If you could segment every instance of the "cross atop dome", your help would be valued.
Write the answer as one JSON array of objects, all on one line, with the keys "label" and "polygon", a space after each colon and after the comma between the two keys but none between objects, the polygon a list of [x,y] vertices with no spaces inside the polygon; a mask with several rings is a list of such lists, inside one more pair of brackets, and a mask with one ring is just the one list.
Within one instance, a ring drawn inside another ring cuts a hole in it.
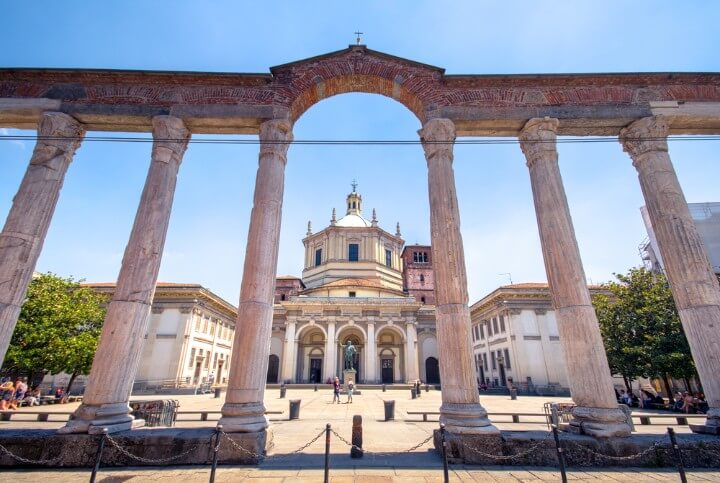
[{"label": "cross atop dome", "polygon": [[351,184],[352,188],[352,192],[354,193],[356,192],[357,184],[356,180],[354,178],[353,181]]}]

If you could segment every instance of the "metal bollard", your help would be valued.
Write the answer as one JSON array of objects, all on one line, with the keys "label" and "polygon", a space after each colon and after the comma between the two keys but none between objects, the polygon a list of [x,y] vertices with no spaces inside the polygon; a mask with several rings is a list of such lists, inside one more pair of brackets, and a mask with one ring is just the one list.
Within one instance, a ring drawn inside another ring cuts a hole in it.
[{"label": "metal bollard", "polygon": [[385,392],[386,392],[386,386],[384,383],[382,386],[382,391]]},{"label": "metal bollard", "polygon": [[563,449],[560,445],[560,441],[557,427],[554,423],[552,426],[553,436],[555,441],[558,461],[560,468],[562,483],[567,483],[567,478],[565,466],[565,461]]},{"label": "metal bollard", "polygon": [[364,454],[362,447],[363,442],[362,433],[362,415],[353,415],[353,422],[351,440],[352,445],[350,454],[351,458],[357,459],[358,458],[362,458]]},{"label": "metal bollard", "polygon": [[315,384],[314,387],[314,392],[317,392],[318,390],[317,384]]},{"label": "metal bollard", "polygon": [[682,483],[687,483],[687,480],[685,472],[683,463],[682,454],[678,444],[676,440],[675,434],[673,428],[669,427],[667,429],[673,451],[674,451],[677,462],[677,466],[680,477]]},{"label": "metal bollard", "polygon": [[409,390],[411,390],[411,397],[412,399],[416,399],[417,395],[415,387],[413,387]]},{"label": "metal bollard", "polygon": [[329,461],[330,441],[331,427],[330,423],[326,423],[326,436],[325,455],[324,478],[324,483],[329,483]]},{"label": "metal bollard", "polygon": [[443,472],[444,483],[449,483],[449,477],[447,455],[447,445],[445,435],[446,431],[445,430],[445,426],[442,422],[440,424],[441,444],[442,448]]},{"label": "metal bollard", "polygon": [[212,449],[213,451],[213,455],[211,471],[209,483],[214,483],[218,459],[219,446],[219,442],[222,430],[222,425],[217,424],[215,434],[215,441]]},{"label": "metal bollard", "polygon": [[280,398],[285,398],[286,392],[286,386],[283,384],[281,384],[280,389]]},{"label": "metal bollard", "polygon": [[107,428],[103,428],[103,429],[98,446],[95,459],[95,463],[91,474],[90,483],[94,483],[96,479],[96,475],[99,469],[101,461],[104,448],[105,442],[108,432]]}]

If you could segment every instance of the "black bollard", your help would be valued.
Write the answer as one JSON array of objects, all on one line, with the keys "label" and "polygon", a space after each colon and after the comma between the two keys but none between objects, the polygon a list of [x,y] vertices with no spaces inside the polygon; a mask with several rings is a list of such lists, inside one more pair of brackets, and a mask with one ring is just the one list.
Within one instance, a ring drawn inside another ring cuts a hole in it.
[{"label": "black bollard", "polygon": [[315,384],[314,387],[314,392],[317,392],[318,390],[317,384]]},{"label": "black bollard", "polygon": [[684,468],[681,450],[676,440],[675,434],[673,428],[669,427],[667,429],[673,451],[674,451],[677,462],[677,466],[680,477],[682,483],[687,483],[687,480]]},{"label": "black bollard", "polygon": [[427,383],[425,387],[425,392],[429,392],[429,386]]},{"label": "black bollard", "polygon": [[219,442],[222,430],[222,425],[217,425],[215,433],[214,444],[212,449],[213,451],[213,455],[211,471],[209,483],[214,483],[218,459],[219,446]]},{"label": "black bollard", "polygon": [[411,397],[412,399],[416,399],[417,395],[415,386],[410,389],[411,391]]},{"label": "black bollard", "polygon": [[285,398],[286,392],[286,386],[283,384],[281,384],[280,389],[280,398]]},{"label": "black bollard", "polygon": [[386,392],[386,386],[384,383],[382,386],[382,391],[385,392]]},{"label": "black bollard", "polygon": [[103,429],[98,446],[95,459],[95,463],[91,474],[90,483],[94,483],[96,479],[96,475],[99,469],[101,461],[104,448],[105,442],[108,432],[107,428],[103,428]]},{"label": "black bollard", "polygon": [[330,442],[331,426],[328,422],[326,425],[326,437],[325,454],[324,479],[324,483],[329,483],[329,460]]},{"label": "black bollard", "polygon": [[353,415],[353,422],[351,440],[352,445],[350,454],[352,459],[353,457],[355,459],[363,457],[364,452],[362,448],[363,441],[362,436],[362,415]]},{"label": "black bollard", "polygon": [[557,426],[553,424],[552,427],[553,434],[556,446],[557,456],[561,474],[562,482],[567,483],[567,478],[565,466],[565,462],[563,449],[560,444],[559,436]]},{"label": "black bollard", "polygon": [[447,450],[445,426],[443,423],[440,423],[440,429],[441,441],[443,464],[443,471],[444,483],[449,483],[448,463],[447,458]]},{"label": "black bollard", "polygon": [[417,381],[416,386],[416,394],[419,399],[421,396],[421,385],[420,381]]}]

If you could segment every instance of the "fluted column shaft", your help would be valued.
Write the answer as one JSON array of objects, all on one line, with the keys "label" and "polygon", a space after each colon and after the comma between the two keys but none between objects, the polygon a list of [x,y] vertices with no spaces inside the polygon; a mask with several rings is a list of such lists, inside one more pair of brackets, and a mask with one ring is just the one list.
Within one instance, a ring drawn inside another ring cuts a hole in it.
[{"label": "fluted column shaft", "polygon": [[287,379],[294,383],[293,370],[295,362],[296,344],[296,324],[295,320],[288,320],[286,326],[286,332],[283,359],[283,365],[281,377],[281,382],[285,382]]},{"label": "fluted column shaft", "polygon": [[226,432],[259,432],[268,427],[263,400],[266,381],[273,310],[273,305],[284,187],[284,172],[287,159],[288,142],[292,140],[291,125],[285,120],[271,120],[263,123],[260,128],[260,140],[261,144],[255,190],[247,243],[237,320],[226,398],[220,423]]},{"label": "fluted column shaft", "polygon": [[630,428],[624,421],[624,416],[616,401],[610,371],[596,314],[592,305],[558,164],[556,141],[557,119],[537,118],[527,122],[520,135],[521,147],[526,157],[530,175],[537,220],[547,276],[568,372],[571,395],[576,405],[573,424],[589,434],[597,436],[625,436],[630,434]]},{"label": "fluted column shaft", "polygon": [[444,423],[448,431],[456,433],[471,433],[486,430],[496,430],[490,423],[485,409],[480,405],[472,361],[472,351],[466,273],[457,199],[452,165],[455,130],[453,122],[448,119],[434,119],[427,122],[419,132],[425,153],[428,169],[432,254],[434,265],[436,304],[436,324],[442,388],[442,400],[440,421]]},{"label": "fluted column shaft", "polygon": [[698,233],[668,153],[667,137],[669,128],[664,117],[659,116],[640,119],[621,131],[620,140],[625,151],[629,153],[637,170],[647,209],[676,305],[710,409],[707,414],[707,425],[720,429],[720,287],[707,256],[703,242]]},{"label": "fluted column shaft", "polygon": [[378,381],[377,372],[377,361],[378,357],[377,352],[377,347],[375,337],[375,325],[374,318],[373,318],[367,322],[366,361],[366,373],[364,376],[365,383],[374,383]]},{"label": "fluted column shaft", "polygon": [[520,134],[520,145],[527,160],[543,254],[550,292],[558,323],[558,328],[570,385],[570,392],[575,403],[573,426],[586,433],[596,436],[628,436],[631,429],[617,403],[598,321],[591,300],[580,255],[559,167],[556,143],[557,119],[537,118],[529,120]]},{"label": "fluted column shaft", "polygon": [[108,308],[99,342],[85,391],[82,405],[75,412],[75,419],[68,422],[61,432],[99,432],[103,426],[110,431],[119,431],[131,428],[133,418],[129,413],[128,401],[141,354],[166,237],[173,201],[178,171],[191,134],[180,118],[162,115],[154,117],[152,134],[154,139],[150,166],[128,243],[126,247],[114,293]]},{"label": "fluted column shaft", "polygon": [[74,118],[60,112],[47,112],[41,116],[38,126],[38,140],[29,164],[0,235],[0,366],[4,359],[31,279],[55,209],[67,170],[82,140],[84,129]]}]

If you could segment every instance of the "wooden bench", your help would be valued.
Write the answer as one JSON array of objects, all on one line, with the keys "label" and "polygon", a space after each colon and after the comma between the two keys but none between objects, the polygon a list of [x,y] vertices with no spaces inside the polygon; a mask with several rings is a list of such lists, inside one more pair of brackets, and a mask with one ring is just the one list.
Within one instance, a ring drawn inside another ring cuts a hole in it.
[{"label": "wooden bench", "polygon": [[24,411],[19,412],[15,411],[0,411],[0,421],[11,421],[12,415],[36,415],[36,421],[41,422],[49,422],[49,417],[53,415],[67,416],[69,420],[73,413],[71,412],[46,412]]},{"label": "wooden bench", "polygon": [[[525,421],[526,424],[547,424],[547,416],[543,413],[489,413],[488,417],[492,419],[496,416],[511,416],[512,419],[512,423],[521,423],[520,416],[542,418],[542,421]],[[440,415],[440,412],[436,411],[407,411],[407,415],[422,415],[424,423],[428,421],[428,415]]]},{"label": "wooden bench", "polygon": [[[639,418],[641,425],[652,425],[652,419],[661,419],[663,420],[672,419],[676,420],[677,425],[685,426],[689,425],[688,419],[705,419],[707,415],[701,414],[690,414],[680,413],[672,415],[654,414],[638,414],[636,413],[631,416]],[[668,424],[667,422],[663,421],[655,424]]]},{"label": "wooden bench", "polygon": [[[199,421],[208,421],[209,415],[221,415],[222,412],[218,410],[219,411],[178,411],[176,415],[176,421],[191,421],[196,419],[180,419],[179,417],[183,415],[199,415]],[[282,415],[285,411],[265,411],[265,415]]]}]

